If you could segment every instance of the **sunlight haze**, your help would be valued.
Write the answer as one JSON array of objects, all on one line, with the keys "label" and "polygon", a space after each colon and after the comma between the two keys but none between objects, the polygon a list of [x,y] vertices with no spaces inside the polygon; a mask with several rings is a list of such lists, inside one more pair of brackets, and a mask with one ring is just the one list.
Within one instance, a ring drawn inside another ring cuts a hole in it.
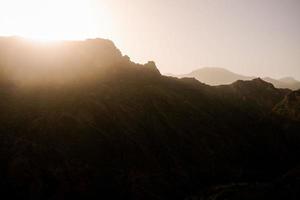
[{"label": "sunlight haze", "polygon": [[20,0],[11,0],[5,1],[1,0],[0,9],[0,24],[1,26],[0,31],[1,35],[14,35],[41,40],[78,40],[97,37],[110,37],[108,32],[112,23],[110,22],[109,14],[103,6],[95,6],[98,5],[95,1],[83,0],[28,0],[24,1]]},{"label": "sunlight haze", "polygon": [[299,37],[300,33],[300,1],[296,0],[169,0],[160,1],[156,0],[130,0],[124,1],[115,0],[0,0],[0,36],[16,35],[41,40],[74,40],[99,37],[111,39],[122,52],[136,62],[144,63],[154,59],[162,73],[184,74],[201,67],[222,67],[247,76],[270,76],[276,78],[292,76],[300,80],[300,41]]},{"label": "sunlight haze", "polygon": [[248,200],[300,200],[300,16],[300,0],[0,0],[0,200],[74,200]]}]

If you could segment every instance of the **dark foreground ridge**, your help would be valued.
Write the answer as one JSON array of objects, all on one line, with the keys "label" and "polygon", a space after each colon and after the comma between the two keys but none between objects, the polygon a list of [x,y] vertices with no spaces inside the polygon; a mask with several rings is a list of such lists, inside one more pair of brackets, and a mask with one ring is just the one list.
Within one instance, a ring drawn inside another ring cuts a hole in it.
[{"label": "dark foreground ridge", "polygon": [[122,56],[119,50],[110,41],[98,39],[79,42],[65,42],[53,46],[35,45],[16,38],[0,38],[0,110],[0,187],[1,195],[14,199],[195,199],[299,199],[300,133],[299,114],[299,95],[293,93],[289,90],[277,89],[270,84],[260,79],[249,81],[238,81],[230,85],[214,87],[205,85],[192,78],[179,79],[161,76],[153,61],[143,65],[134,64],[127,56]]}]

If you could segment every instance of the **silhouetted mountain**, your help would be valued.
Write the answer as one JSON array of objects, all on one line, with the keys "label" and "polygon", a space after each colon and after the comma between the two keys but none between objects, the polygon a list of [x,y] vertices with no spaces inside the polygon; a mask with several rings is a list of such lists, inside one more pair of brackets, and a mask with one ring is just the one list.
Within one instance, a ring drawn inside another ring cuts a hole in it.
[{"label": "silhouetted mountain", "polygon": [[[274,110],[286,95],[292,94],[290,90],[277,89],[272,85],[260,79],[249,81],[238,81],[230,85],[216,86],[208,86],[191,77],[181,79],[162,76],[153,62],[142,65],[131,62],[128,56],[123,56],[111,41],[98,39],[79,42],[65,42],[53,45],[36,45],[14,38],[0,38],[0,68],[2,72],[0,84],[0,169],[0,190],[2,195],[14,199],[186,199],[194,196],[203,199],[214,194],[220,199],[246,199],[241,194],[256,194],[256,191],[271,198],[297,199],[299,186],[299,174],[293,173],[286,178],[276,182],[288,172],[299,166],[300,140],[299,134],[300,124],[283,115],[278,115]],[[224,197],[220,195],[221,190],[208,189],[216,186],[246,183],[246,188],[238,187],[224,191]],[[265,189],[274,193],[261,193],[261,188]]]},{"label": "silhouetted mountain", "polygon": [[[256,77],[245,76],[237,74],[222,68],[212,68],[206,67],[208,68],[202,68],[185,75],[180,75],[177,77],[193,77],[200,81],[209,85],[221,85],[230,84],[236,81],[241,80],[251,80],[255,78]],[[291,77],[288,77],[277,80],[272,78],[267,77],[262,79],[266,81],[267,82],[271,83],[277,88],[289,88],[287,89],[295,90],[300,89],[300,82]]]},{"label": "silhouetted mountain", "polygon": [[265,111],[269,112],[274,106],[275,105],[282,100],[284,96],[291,92],[290,90],[286,89],[279,89],[275,88],[272,84],[265,81],[259,78],[248,81],[240,81],[242,80],[237,81],[230,85],[230,87],[226,86],[218,86],[218,88],[221,88],[221,91],[226,91],[226,92],[230,91],[231,95],[234,94],[234,97],[239,99],[238,100],[242,102],[246,102],[248,104],[250,103],[251,106],[255,106],[261,110],[259,111]]},{"label": "silhouetted mountain", "polygon": [[47,44],[41,43],[36,43],[17,37],[13,37],[9,38],[0,38],[0,65],[5,73],[9,74],[11,80],[19,82],[19,84],[29,84],[33,85],[59,83],[64,84],[70,81],[74,82],[78,81],[82,82],[79,78],[84,80],[92,78],[95,74],[100,72],[104,68],[108,66],[112,66],[126,58],[122,57],[120,52],[111,41],[100,39],[81,41],[68,41],[61,43],[51,43]]}]

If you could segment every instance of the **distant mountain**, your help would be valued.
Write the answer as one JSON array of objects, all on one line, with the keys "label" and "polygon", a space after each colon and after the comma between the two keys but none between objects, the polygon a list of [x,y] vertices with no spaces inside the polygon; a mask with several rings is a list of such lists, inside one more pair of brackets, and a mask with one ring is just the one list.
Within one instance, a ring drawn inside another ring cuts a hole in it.
[{"label": "distant mountain", "polygon": [[286,77],[278,80],[267,77],[263,79],[266,80],[268,82],[272,83],[275,87],[280,88],[288,88],[292,90],[296,90],[300,89],[300,81],[298,81],[291,77]]},{"label": "distant mountain", "polygon": [[[237,74],[223,68],[215,68],[205,67],[207,68],[202,68],[185,75],[180,75],[177,77],[193,77],[200,81],[209,85],[219,85],[230,84],[238,80],[250,80],[255,78],[257,77],[242,76],[244,75]],[[280,88],[287,88],[293,90],[295,90],[300,89],[300,81],[298,81],[291,77],[288,77],[277,80],[272,78],[267,77],[262,79],[266,81],[272,83],[275,87]]]},{"label": "distant mountain", "polygon": [[202,68],[194,71],[188,74],[184,75],[180,75],[179,77],[193,77],[200,81],[209,85],[221,85],[230,84],[238,80],[250,80],[256,78],[254,77],[249,77],[237,74],[223,68],[219,68],[205,67],[207,68]]},{"label": "distant mountain", "polygon": [[228,85],[216,86],[209,86],[198,81],[194,78],[175,78],[161,75],[154,62],[150,61],[144,65],[133,63],[128,56],[123,56],[111,41],[99,39],[76,42],[64,42],[53,45],[39,45],[14,38],[0,38],[0,191],[2,196],[11,199],[118,199],[140,200],[163,199],[299,199],[299,175],[297,171],[300,161],[299,155],[300,151],[300,123],[289,116],[276,111],[281,104],[285,110],[297,109],[293,104],[285,106],[286,99],[292,94],[290,89],[279,89],[261,79],[238,81]]}]

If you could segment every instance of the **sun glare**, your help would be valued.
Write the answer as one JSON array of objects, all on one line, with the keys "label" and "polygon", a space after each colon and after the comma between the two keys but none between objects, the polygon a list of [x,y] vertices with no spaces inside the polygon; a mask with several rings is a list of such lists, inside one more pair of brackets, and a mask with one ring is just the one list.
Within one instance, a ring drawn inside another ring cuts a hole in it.
[{"label": "sun glare", "polygon": [[11,0],[0,0],[0,35],[16,35],[42,42],[46,42],[58,40],[78,40],[95,37],[107,37],[109,34],[111,23],[107,10],[101,6],[95,6],[96,1],[90,0]]}]

